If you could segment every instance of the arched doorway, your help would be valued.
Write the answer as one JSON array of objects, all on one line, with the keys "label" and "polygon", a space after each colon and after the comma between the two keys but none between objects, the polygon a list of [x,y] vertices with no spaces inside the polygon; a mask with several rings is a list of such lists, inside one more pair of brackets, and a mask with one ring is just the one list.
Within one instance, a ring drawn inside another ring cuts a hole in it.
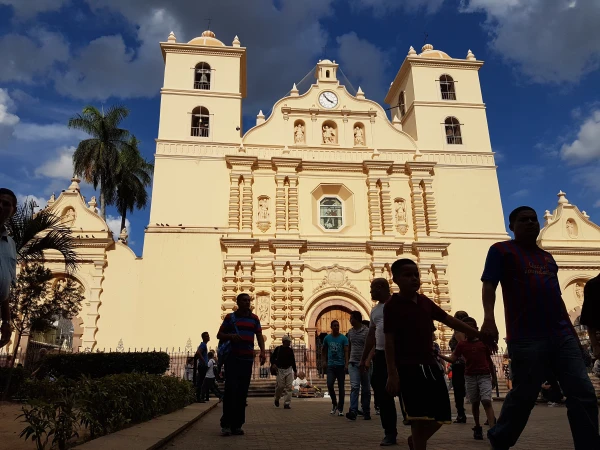
[{"label": "arched doorway", "polygon": [[317,337],[324,333],[326,334],[330,332],[331,324],[332,320],[337,320],[340,325],[340,333],[346,334],[350,328],[349,318],[350,320],[350,310],[344,306],[334,305],[326,308],[319,314],[316,321]]}]

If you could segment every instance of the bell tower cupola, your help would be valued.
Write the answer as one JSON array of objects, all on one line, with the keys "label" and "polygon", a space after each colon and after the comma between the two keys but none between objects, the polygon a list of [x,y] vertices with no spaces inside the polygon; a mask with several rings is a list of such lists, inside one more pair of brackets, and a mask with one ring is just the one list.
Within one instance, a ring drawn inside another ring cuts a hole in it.
[{"label": "bell tower cupola", "polygon": [[315,77],[319,84],[324,83],[338,83],[337,74],[338,65],[333,61],[326,59],[318,61],[316,68]]}]

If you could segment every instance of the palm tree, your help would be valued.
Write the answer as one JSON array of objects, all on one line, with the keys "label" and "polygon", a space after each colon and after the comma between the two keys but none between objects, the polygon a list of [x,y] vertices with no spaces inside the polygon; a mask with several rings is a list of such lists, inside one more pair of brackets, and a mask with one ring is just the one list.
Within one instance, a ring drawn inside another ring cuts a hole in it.
[{"label": "palm tree", "polygon": [[121,230],[125,229],[126,218],[127,212],[133,212],[135,208],[142,209],[147,205],[148,197],[147,187],[151,184],[154,165],[143,158],[138,148],[139,142],[133,135],[128,142],[128,145],[123,148],[119,155],[117,169],[114,177],[116,190],[111,197],[107,197],[107,203],[115,205],[121,216]]},{"label": "palm tree", "polygon": [[105,112],[101,112],[93,106],[86,106],[81,113],[70,119],[68,123],[69,128],[79,129],[89,134],[92,138],[81,141],[73,155],[74,173],[93,185],[96,190],[100,185],[100,206],[102,218],[106,219],[106,197],[114,198],[115,186],[114,176],[118,163],[120,151],[127,147],[130,136],[128,131],[119,127],[120,123],[129,115],[129,110],[125,106],[114,105]]},{"label": "palm tree", "polygon": [[35,213],[37,205],[31,198],[18,207],[14,216],[7,221],[6,226],[7,230],[15,242],[17,254],[17,265],[23,265],[35,262],[43,262],[45,258],[44,252],[51,251],[58,251],[64,259],[66,272],[72,274],[78,267],[78,258],[75,248],[75,241],[70,228],[64,225],[62,218],[45,209]]}]

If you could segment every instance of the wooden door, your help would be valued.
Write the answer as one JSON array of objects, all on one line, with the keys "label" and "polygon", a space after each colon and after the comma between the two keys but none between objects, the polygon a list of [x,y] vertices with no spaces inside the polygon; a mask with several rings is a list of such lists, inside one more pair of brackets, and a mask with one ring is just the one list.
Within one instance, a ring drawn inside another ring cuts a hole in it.
[{"label": "wooden door", "polygon": [[340,323],[340,333],[345,335],[351,327],[349,320],[350,318],[350,312],[345,308],[337,306],[326,308],[319,316],[316,325],[318,337],[321,333],[330,333],[331,329],[331,321],[336,320]]}]

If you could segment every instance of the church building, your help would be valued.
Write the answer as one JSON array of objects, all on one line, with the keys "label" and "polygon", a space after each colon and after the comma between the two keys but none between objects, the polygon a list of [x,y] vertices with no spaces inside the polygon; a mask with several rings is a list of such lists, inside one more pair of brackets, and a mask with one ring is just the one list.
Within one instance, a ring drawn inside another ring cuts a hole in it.
[{"label": "church building", "polygon": [[[479,76],[483,64],[469,49],[464,58],[454,58],[426,43],[419,53],[411,47],[400,67],[381,106],[360,88],[353,94],[340,81],[338,63],[326,59],[317,62],[312,85],[303,93],[294,84],[288,94],[275,103],[267,119],[260,111],[254,127],[242,133],[242,103],[247,93],[247,53],[237,36],[227,46],[209,31],[186,43],[177,42],[173,33],[160,45],[165,62],[150,217],[141,258],[128,248],[126,229],[116,242],[97,210],[95,199],[85,203],[77,180],[48,206],[72,225],[82,263],[75,275],[87,297],[79,318],[74,319],[74,350],[197,347],[202,331],[209,331],[216,345],[216,333],[224,315],[234,309],[236,296],[244,291],[252,295],[254,312],[260,317],[268,348],[288,334],[298,343],[315,348],[319,334],[328,332],[331,319],[339,319],[343,332],[349,328],[349,311],[359,310],[366,319],[373,305],[368,288],[373,277],[391,278],[390,264],[398,258],[411,258],[419,265],[423,292],[449,313],[464,309],[481,323],[483,315],[480,278],[489,246],[508,238]],[[582,299],[582,285],[600,271],[600,229],[561,192],[554,213],[547,212],[539,244],[556,256],[565,301],[576,322]],[[436,336],[444,347],[452,331],[440,324]],[[498,324],[504,336],[501,294],[497,306]],[[47,265],[63,278],[61,262],[50,260]]]}]

